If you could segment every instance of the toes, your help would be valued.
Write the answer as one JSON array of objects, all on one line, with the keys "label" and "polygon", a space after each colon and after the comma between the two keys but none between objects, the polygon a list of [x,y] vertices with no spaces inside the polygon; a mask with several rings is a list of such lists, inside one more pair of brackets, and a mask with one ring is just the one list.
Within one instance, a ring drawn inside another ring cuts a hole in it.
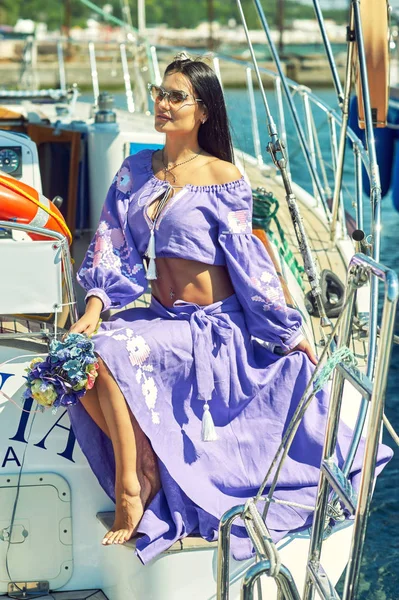
[{"label": "toes", "polygon": [[125,530],[121,530],[117,532],[119,533],[118,534],[115,538],[113,543],[116,544],[121,544],[124,542],[125,536]]},{"label": "toes", "polygon": [[113,544],[115,539],[118,535],[119,534],[119,530],[115,531],[112,531],[112,530],[104,537],[103,542],[104,545],[111,545]]},{"label": "toes", "polygon": [[117,529],[116,531],[110,530],[104,537],[102,541],[102,545],[123,544],[129,540],[133,533],[128,530],[124,529]]},{"label": "toes", "polygon": [[111,530],[105,535],[102,541],[103,546],[108,544],[108,541],[113,534],[114,532]]}]

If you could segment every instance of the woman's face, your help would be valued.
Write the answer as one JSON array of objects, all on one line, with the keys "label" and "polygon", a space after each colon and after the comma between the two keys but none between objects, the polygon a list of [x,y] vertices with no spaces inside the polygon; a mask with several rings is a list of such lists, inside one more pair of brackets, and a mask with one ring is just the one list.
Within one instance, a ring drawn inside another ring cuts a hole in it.
[{"label": "woman's face", "polygon": [[170,73],[164,77],[160,87],[167,92],[172,92],[172,90],[180,91],[188,94],[187,98],[181,101],[172,102],[167,95],[163,99],[157,98],[155,101],[154,118],[155,116],[155,129],[160,132],[167,133],[188,133],[199,127],[201,123],[206,117],[206,109],[203,103],[194,99],[198,97],[189,79],[181,73]]}]

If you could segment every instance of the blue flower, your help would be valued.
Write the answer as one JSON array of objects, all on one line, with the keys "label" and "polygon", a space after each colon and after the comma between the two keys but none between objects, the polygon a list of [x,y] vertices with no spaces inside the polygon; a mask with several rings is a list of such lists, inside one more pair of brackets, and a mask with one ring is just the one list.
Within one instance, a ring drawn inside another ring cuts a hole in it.
[{"label": "blue flower", "polygon": [[44,360],[37,358],[32,361],[27,371],[27,388],[23,395],[24,399],[34,398],[42,405],[57,407],[62,406],[69,406],[77,403],[82,398],[89,386],[88,381],[89,376],[87,370],[90,366],[90,389],[94,383],[98,366],[97,358],[94,352],[94,343],[83,334],[69,333],[61,340],[52,340],[49,349],[49,354]]}]

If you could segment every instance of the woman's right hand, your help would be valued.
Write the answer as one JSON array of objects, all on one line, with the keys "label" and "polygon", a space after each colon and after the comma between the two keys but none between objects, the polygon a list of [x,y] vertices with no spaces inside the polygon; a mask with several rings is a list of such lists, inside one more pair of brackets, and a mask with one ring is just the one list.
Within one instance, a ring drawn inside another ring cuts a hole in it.
[{"label": "woman's right hand", "polygon": [[92,335],[97,328],[103,306],[102,301],[97,297],[91,295],[88,300],[85,313],[69,330],[70,333],[82,333],[88,336]]}]

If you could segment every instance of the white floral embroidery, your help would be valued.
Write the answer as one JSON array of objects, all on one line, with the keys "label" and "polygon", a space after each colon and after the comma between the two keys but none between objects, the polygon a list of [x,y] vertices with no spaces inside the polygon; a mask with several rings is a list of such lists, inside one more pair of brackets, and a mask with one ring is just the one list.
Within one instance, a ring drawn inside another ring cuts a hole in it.
[{"label": "white floral embroidery", "polygon": [[251,282],[255,288],[259,291],[259,293],[251,297],[251,301],[263,303],[263,311],[276,310],[287,312],[287,307],[281,285],[277,276],[272,273],[264,270],[259,277],[251,277]]},{"label": "white floral embroidery", "polygon": [[110,337],[115,337],[115,334],[116,332],[124,330],[126,328],[118,328],[116,329],[104,330],[100,329],[97,335],[104,335]]},{"label": "white floral embroidery", "polygon": [[117,340],[115,341],[119,341],[126,340],[127,339],[126,335],[122,334],[117,334],[113,336],[113,339]]},{"label": "white floral embroidery", "polygon": [[227,216],[227,220],[228,228],[230,233],[252,233],[252,228],[249,210],[238,210],[236,211],[230,211]]},{"label": "white floral embroidery", "polygon": [[264,271],[261,275],[260,280],[264,283],[269,283],[273,281],[273,274],[266,271]]},{"label": "white floral embroidery", "polygon": [[145,402],[150,410],[153,411],[155,407],[158,393],[158,392],[153,376],[146,379],[142,385],[142,392],[145,398]]},{"label": "white floral embroidery", "polygon": [[108,231],[109,227],[106,221],[101,221],[99,224],[98,229],[97,231],[99,235],[103,235]]},{"label": "white floral embroidery", "polygon": [[141,385],[141,389],[146,405],[151,413],[152,422],[157,425],[160,424],[160,414],[155,409],[158,395],[158,391],[154,377],[146,375],[152,373],[154,369],[153,365],[148,362],[151,352],[151,350],[144,337],[140,335],[135,335],[133,329],[129,328],[118,328],[113,330],[109,330],[101,333],[111,337],[116,341],[124,341],[131,365],[135,367],[134,376],[137,383]]},{"label": "white floral embroidery", "polygon": [[133,366],[137,366],[141,365],[148,357],[150,353],[150,349],[145,340],[142,336],[137,335],[129,339],[126,345],[127,349],[129,353],[129,357],[130,361]]}]

